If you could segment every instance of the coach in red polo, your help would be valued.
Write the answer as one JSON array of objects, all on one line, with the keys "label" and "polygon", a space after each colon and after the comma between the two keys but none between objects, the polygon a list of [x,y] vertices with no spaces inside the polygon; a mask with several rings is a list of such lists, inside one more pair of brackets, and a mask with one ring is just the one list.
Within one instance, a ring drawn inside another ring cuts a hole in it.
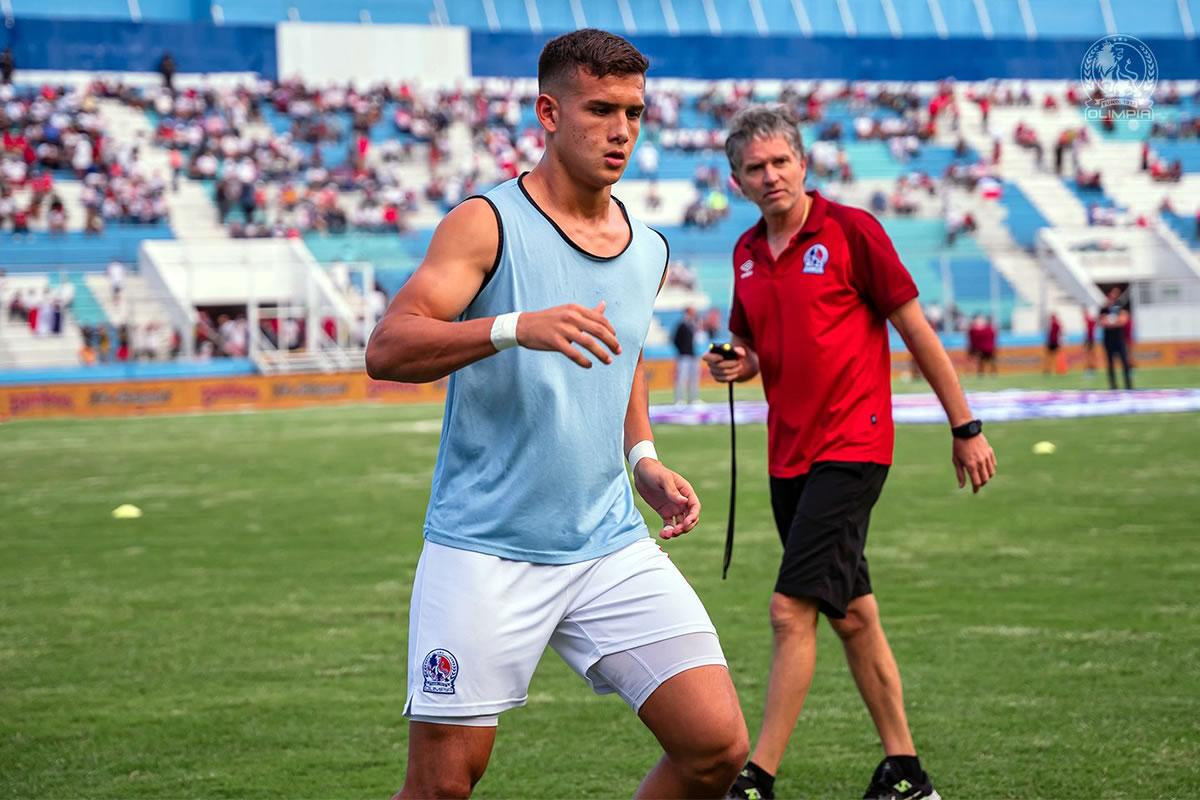
[{"label": "coach in red polo", "polygon": [[870,512],[882,489],[893,455],[894,433],[891,405],[888,321],[897,328],[946,411],[951,427],[952,453],[960,487],[969,479],[976,492],[995,474],[995,457],[969,407],[947,354],[919,308],[917,288],[879,222],[867,211],[835,203],[803,188],[806,174],[802,141],[794,118],[784,109],[755,106],[733,119],[725,147],[736,183],[762,213],[762,219],[739,238],[734,250],[734,295],[730,323],[738,359],[704,358],[717,381],[746,381],[761,373],[769,408],[768,440],[771,501],[784,552],[770,610],[775,645],[761,732],[750,762],[733,787],[732,797],[773,798],[774,779],[813,677],[818,616],[825,614],[843,642],[850,669],[880,735],[885,757],[870,780],[866,798],[934,798],[938,796],[918,759],[906,719],[899,672],[881,626],[864,553]]}]

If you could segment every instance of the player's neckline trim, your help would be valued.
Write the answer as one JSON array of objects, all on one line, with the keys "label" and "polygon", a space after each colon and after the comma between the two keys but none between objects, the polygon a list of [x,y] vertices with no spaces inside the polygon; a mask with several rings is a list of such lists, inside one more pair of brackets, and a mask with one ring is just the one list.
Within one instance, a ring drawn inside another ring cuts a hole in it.
[{"label": "player's neckline trim", "polygon": [[526,199],[549,223],[564,241],[577,251],[589,258],[600,261],[611,261],[620,257],[628,250],[633,241],[634,235],[632,225],[626,207],[617,197],[611,196],[619,207],[629,232],[629,238],[622,250],[611,256],[604,256],[593,253],[583,248],[570,238],[547,212],[538,205],[524,185],[524,179],[529,173],[528,171],[521,174],[517,179],[517,185]]}]

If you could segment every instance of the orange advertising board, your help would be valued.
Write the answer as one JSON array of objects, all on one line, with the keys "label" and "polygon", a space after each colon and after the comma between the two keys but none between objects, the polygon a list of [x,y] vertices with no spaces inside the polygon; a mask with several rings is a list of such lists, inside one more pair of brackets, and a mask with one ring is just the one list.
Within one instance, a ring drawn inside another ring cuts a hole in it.
[{"label": "orange advertising board", "polygon": [[[48,417],[98,417],[233,410],[275,409],[348,402],[415,403],[441,402],[445,397],[446,379],[427,384],[407,384],[373,381],[363,373],[235,377],[0,387],[0,420]],[[1200,365],[1200,342],[1140,344],[1134,351],[1138,366],[1167,366]],[[1042,349],[1028,346],[1000,352],[998,362],[1002,372],[1028,372],[1042,369]],[[649,385],[652,390],[671,389],[675,369],[672,360],[652,360],[645,363]],[[1068,370],[1083,369],[1084,355],[1081,346],[1064,348]],[[898,374],[908,371],[908,353],[893,354],[893,370]],[[966,372],[973,368],[962,351],[953,351],[951,355],[958,370]],[[1095,353],[1097,366],[1103,367],[1103,352]],[[702,371],[705,385],[717,385]]]}]

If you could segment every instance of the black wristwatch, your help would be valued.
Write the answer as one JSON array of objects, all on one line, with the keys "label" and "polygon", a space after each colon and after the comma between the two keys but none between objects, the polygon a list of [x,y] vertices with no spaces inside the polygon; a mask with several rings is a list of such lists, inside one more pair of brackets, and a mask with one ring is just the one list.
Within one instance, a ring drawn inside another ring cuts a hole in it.
[{"label": "black wristwatch", "polygon": [[951,428],[952,436],[959,439],[967,439],[972,438],[982,433],[983,424],[979,419],[975,419],[961,425]]}]

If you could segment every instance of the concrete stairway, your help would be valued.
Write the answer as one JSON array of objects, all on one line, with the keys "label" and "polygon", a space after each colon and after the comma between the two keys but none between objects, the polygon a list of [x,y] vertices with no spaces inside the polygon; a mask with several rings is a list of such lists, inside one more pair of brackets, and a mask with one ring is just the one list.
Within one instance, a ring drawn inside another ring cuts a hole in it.
[{"label": "concrete stairway", "polygon": [[[179,190],[168,197],[171,225],[176,238],[184,239],[226,238],[227,234],[224,228],[218,224],[216,208],[208,188],[201,182],[181,178]],[[160,173],[169,180],[170,171],[168,150],[154,145],[154,131],[146,114],[119,101],[110,99],[99,101],[99,112],[116,142],[137,141],[140,146],[140,160],[148,174]]]}]

